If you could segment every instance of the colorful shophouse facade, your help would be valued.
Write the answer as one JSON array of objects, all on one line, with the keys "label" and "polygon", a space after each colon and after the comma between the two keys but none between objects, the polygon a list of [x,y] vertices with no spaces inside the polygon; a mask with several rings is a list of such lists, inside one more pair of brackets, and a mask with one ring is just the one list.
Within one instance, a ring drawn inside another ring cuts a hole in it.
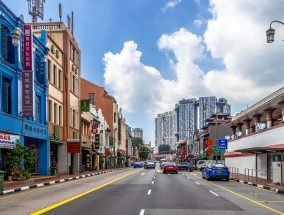
[{"label": "colorful shophouse facade", "polygon": [[[45,57],[49,51],[46,47],[46,34],[44,30],[38,38],[32,35],[32,31],[29,31],[30,26],[26,25],[20,17],[15,16],[9,8],[0,1],[0,21],[1,27],[0,32],[1,36],[0,63],[0,85],[1,89],[0,94],[0,155],[1,164],[0,169],[5,171],[5,158],[7,154],[14,146],[16,141],[33,149],[35,153],[35,165],[33,169],[33,173],[43,175],[49,175],[49,154],[48,131],[46,114],[47,84],[45,69]],[[17,46],[12,45],[12,40],[16,32],[19,36],[19,42]],[[29,44],[24,43],[24,38],[29,40]],[[27,54],[25,51],[29,47],[31,52]],[[32,63],[26,68],[25,62]]]}]

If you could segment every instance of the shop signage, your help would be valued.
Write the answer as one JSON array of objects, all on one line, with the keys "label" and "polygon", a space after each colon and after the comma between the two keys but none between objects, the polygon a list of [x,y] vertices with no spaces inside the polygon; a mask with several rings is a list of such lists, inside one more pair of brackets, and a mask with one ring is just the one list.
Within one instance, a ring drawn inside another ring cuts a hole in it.
[{"label": "shop signage", "polygon": [[205,143],[207,146],[211,146],[215,143],[214,142],[212,139],[208,138]]},{"label": "shop signage", "polygon": [[68,139],[67,142],[67,153],[80,153],[80,140],[78,139]]},{"label": "shop signage", "polygon": [[24,129],[31,132],[41,134],[47,134],[47,129],[39,128],[39,127],[26,124],[24,124]]},{"label": "shop signage", "polygon": [[33,65],[32,61],[33,55],[32,56],[33,45],[33,41],[32,26],[30,25],[26,25],[26,23],[23,27],[24,33],[24,44],[23,42],[24,57],[23,62],[24,60],[24,70],[22,73],[22,116],[25,117],[33,117],[33,74],[32,65]]},{"label": "shop signage", "polygon": [[0,148],[13,149],[16,142],[20,142],[19,141],[20,136],[16,135],[13,135],[0,133]]},{"label": "shop signage", "polygon": [[99,149],[100,143],[100,136],[101,135],[97,134],[95,136],[95,149]]},{"label": "shop signage", "polygon": [[90,112],[90,101],[88,100],[81,100],[80,104],[81,102],[81,112]]}]

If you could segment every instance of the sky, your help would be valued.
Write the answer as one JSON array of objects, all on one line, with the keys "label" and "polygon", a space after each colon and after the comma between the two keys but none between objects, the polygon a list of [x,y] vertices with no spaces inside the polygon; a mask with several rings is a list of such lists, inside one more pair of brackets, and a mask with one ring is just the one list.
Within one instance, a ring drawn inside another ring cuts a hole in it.
[{"label": "sky", "polygon": [[[62,21],[67,23],[67,15],[74,11],[74,32],[81,51],[81,73],[82,77],[96,84],[104,87],[110,95],[114,96],[122,110],[128,125],[134,128],[144,128],[144,141],[153,145],[155,141],[154,118],[160,113],[174,110],[175,104],[182,99],[197,98],[203,96],[213,96],[226,98],[232,107],[232,115],[243,110],[284,86],[284,26],[277,23],[271,24],[275,31],[275,42],[268,44],[266,40],[266,31],[273,20],[284,21],[284,0],[278,0],[134,0],[46,0],[45,4],[44,21],[59,21],[58,4],[62,3]],[[24,0],[2,0],[17,16],[24,14],[25,22],[31,22],[31,18],[28,14],[28,2]]]}]

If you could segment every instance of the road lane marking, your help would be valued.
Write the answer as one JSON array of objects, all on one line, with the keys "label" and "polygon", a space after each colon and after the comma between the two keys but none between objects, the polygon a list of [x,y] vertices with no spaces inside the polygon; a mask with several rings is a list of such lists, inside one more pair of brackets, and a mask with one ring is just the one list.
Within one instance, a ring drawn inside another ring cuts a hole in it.
[{"label": "road lane marking", "polygon": [[277,202],[281,203],[284,202],[283,200],[269,200],[267,201],[264,200],[260,201],[255,201],[258,202],[263,202],[267,203],[271,202],[274,203],[279,203]]},{"label": "road lane marking", "polygon": [[152,184],[154,184],[154,181],[152,181]]},{"label": "road lane marking", "polygon": [[145,209],[141,209],[140,214],[138,215],[144,215],[145,211]]},{"label": "road lane marking", "polygon": [[113,183],[118,181],[131,175],[140,171],[141,170],[136,170],[138,171],[134,171],[128,174],[127,174],[115,179],[103,184],[92,189],[84,192],[80,194],[74,196],[64,200],[57,203],[44,208],[39,210],[29,214],[32,215],[39,215],[49,211],[58,207],[62,205],[72,201],[86,195],[102,188]]},{"label": "road lane marking", "polygon": [[155,180],[155,175],[154,178]]},{"label": "road lane marking", "polygon": [[142,175],[146,174],[145,173],[145,172],[141,174]]},{"label": "road lane marking", "polygon": [[151,194],[151,190],[149,190],[148,193],[149,196]]},{"label": "road lane marking", "polygon": [[191,180],[190,179],[192,178],[187,177],[187,179]]},{"label": "road lane marking", "polygon": [[260,203],[259,202],[249,198],[249,197],[244,196],[235,192],[230,190],[218,185],[208,181],[206,182],[222,189],[227,191],[235,195],[247,200],[260,206],[265,208],[278,214],[284,215],[283,214],[283,213],[277,210],[272,208]]},{"label": "road lane marking", "polygon": [[200,183],[196,182],[195,183],[199,185],[200,185]]},{"label": "road lane marking", "polygon": [[212,191],[209,191],[216,196],[220,196],[219,195]]}]

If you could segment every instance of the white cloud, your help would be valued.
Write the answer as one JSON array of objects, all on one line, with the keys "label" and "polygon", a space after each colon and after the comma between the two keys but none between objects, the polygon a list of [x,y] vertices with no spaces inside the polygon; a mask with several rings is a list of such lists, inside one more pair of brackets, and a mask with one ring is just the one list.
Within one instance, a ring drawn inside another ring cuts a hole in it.
[{"label": "white cloud", "polygon": [[171,1],[167,3],[166,4],[162,9],[162,11],[164,11],[170,8],[174,8],[176,5],[180,4],[182,0],[173,0],[175,1]]},{"label": "white cloud", "polygon": [[[209,22],[203,38],[194,34],[183,28],[171,34],[161,36],[158,42],[158,46],[161,51],[174,53],[174,59],[168,59],[171,67],[176,76],[175,80],[170,80],[163,78],[158,70],[142,63],[141,58],[142,53],[137,50],[137,45],[132,41],[126,42],[121,52],[117,54],[107,53],[104,58],[105,66],[105,83],[114,96],[126,111],[145,112],[150,113],[155,116],[159,113],[173,109],[178,100],[185,98],[214,95],[228,99],[233,108],[232,112],[237,112],[271,93],[283,86],[284,75],[283,71],[284,65],[283,55],[284,47],[280,40],[284,38],[284,31],[275,27],[277,40],[272,44],[266,44],[265,32],[269,27],[270,22],[275,15],[279,20],[283,20],[284,5],[268,0],[251,1],[241,0],[234,1],[220,0],[212,0],[209,7],[214,17]],[[204,55],[205,47],[212,57],[222,61],[224,66],[223,70],[202,71],[197,64],[207,59]]]}]

